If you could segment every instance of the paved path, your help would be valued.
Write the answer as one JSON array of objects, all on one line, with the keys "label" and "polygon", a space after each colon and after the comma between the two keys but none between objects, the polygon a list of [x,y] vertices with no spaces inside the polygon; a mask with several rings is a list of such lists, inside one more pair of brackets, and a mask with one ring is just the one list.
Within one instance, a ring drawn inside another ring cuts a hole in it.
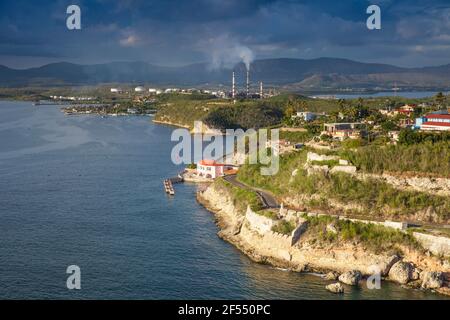
[{"label": "paved path", "polygon": [[229,175],[224,177],[224,181],[225,180],[234,185],[241,188],[251,190],[257,193],[260,198],[262,201],[265,208],[278,208],[280,207],[277,201],[274,196],[266,191],[264,191],[260,189],[249,186],[241,182],[237,181],[236,176],[237,175]]}]

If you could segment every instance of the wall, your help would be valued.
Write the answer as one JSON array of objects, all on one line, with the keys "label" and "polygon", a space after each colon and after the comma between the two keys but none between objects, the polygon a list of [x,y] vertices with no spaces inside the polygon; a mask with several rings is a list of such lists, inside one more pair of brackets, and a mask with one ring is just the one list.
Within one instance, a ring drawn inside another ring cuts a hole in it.
[{"label": "wall", "polygon": [[413,235],[417,240],[423,247],[431,252],[436,255],[442,255],[450,258],[450,238],[435,236],[421,233],[417,232],[414,232]]},{"label": "wall", "polygon": [[275,223],[275,221],[271,219],[258,214],[252,211],[248,205],[245,218],[249,223],[252,229],[262,235],[266,233],[271,232],[271,230]]},{"label": "wall", "polygon": [[339,160],[339,157],[337,156],[332,156],[320,155],[312,152],[308,152],[307,155],[307,162],[318,161],[326,161],[335,160]]},{"label": "wall", "polygon": [[343,172],[349,174],[355,174],[357,170],[358,169],[354,166],[346,165],[348,166],[342,165],[338,165],[333,167],[330,172],[333,173],[339,172]]}]

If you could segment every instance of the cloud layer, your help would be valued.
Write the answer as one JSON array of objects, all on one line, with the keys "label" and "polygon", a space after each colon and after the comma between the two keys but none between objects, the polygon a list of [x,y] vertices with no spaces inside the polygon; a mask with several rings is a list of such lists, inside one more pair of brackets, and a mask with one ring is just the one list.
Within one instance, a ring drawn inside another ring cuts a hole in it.
[{"label": "cloud layer", "polygon": [[[212,67],[219,67],[244,59],[275,57],[315,58],[324,56],[348,58],[362,61],[388,63],[404,66],[436,65],[450,63],[450,3],[446,0],[382,0],[374,1],[358,0],[336,1],[298,0],[267,0],[263,1],[247,0],[176,0],[168,1],[120,0],[78,0],[82,13],[82,31],[70,31],[65,28],[66,9],[73,1],[33,0],[0,1],[0,63],[16,67],[24,67],[60,60],[84,63],[94,63],[118,60],[138,60],[167,65],[177,65],[210,60]],[[371,4],[378,4],[382,10],[382,30],[370,31],[366,28],[366,9]]]}]

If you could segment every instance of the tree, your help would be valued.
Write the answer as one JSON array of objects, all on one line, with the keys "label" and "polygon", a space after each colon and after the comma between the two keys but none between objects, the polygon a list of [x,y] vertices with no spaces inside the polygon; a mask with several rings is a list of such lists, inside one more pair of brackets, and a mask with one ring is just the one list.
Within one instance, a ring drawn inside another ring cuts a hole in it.
[{"label": "tree", "polygon": [[382,123],[381,122],[381,127],[384,132],[394,131],[398,129],[398,127],[395,122],[391,121],[392,120],[388,120]]},{"label": "tree", "polygon": [[435,96],[435,100],[438,106],[442,107],[443,106],[445,101],[445,97],[443,93],[441,92],[440,92]]}]

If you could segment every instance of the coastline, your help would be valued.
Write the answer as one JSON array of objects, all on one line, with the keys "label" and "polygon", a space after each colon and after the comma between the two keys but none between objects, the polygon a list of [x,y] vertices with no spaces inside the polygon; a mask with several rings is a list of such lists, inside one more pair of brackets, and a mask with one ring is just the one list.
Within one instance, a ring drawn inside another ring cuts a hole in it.
[{"label": "coastline", "polygon": [[186,125],[183,125],[178,123],[174,123],[169,121],[159,120],[152,119],[152,122],[158,124],[167,125],[182,128],[190,129],[190,127]]},{"label": "coastline", "polygon": [[[258,233],[256,229],[251,226],[252,222],[247,219],[248,212],[244,213],[235,206],[236,202],[222,190],[211,184],[206,190],[197,192],[197,201],[215,216],[216,223],[219,228],[218,236],[233,245],[254,262],[265,264],[295,272],[319,273],[324,275],[328,273],[347,273],[355,270],[360,271],[364,279],[373,273],[372,266],[377,266],[381,271],[382,279],[398,283],[408,288],[419,289],[423,281],[423,276],[418,273],[415,278],[405,283],[400,283],[391,278],[390,270],[398,262],[412,263],[424,275],[432,271],[445,271],[436,259],[431,256],[419,255],[416,251],[407,249],[403,258],[382,253],[378,254],[369,252],[360,244],[355,243],[342,246],[312,246],[306,241],[302,240],[294,246],[286,243],[286,237],[269,232],[266,234]],[[431,290],[446,296],[450,296],[450,288],[443,286],[441,288]]]}]

